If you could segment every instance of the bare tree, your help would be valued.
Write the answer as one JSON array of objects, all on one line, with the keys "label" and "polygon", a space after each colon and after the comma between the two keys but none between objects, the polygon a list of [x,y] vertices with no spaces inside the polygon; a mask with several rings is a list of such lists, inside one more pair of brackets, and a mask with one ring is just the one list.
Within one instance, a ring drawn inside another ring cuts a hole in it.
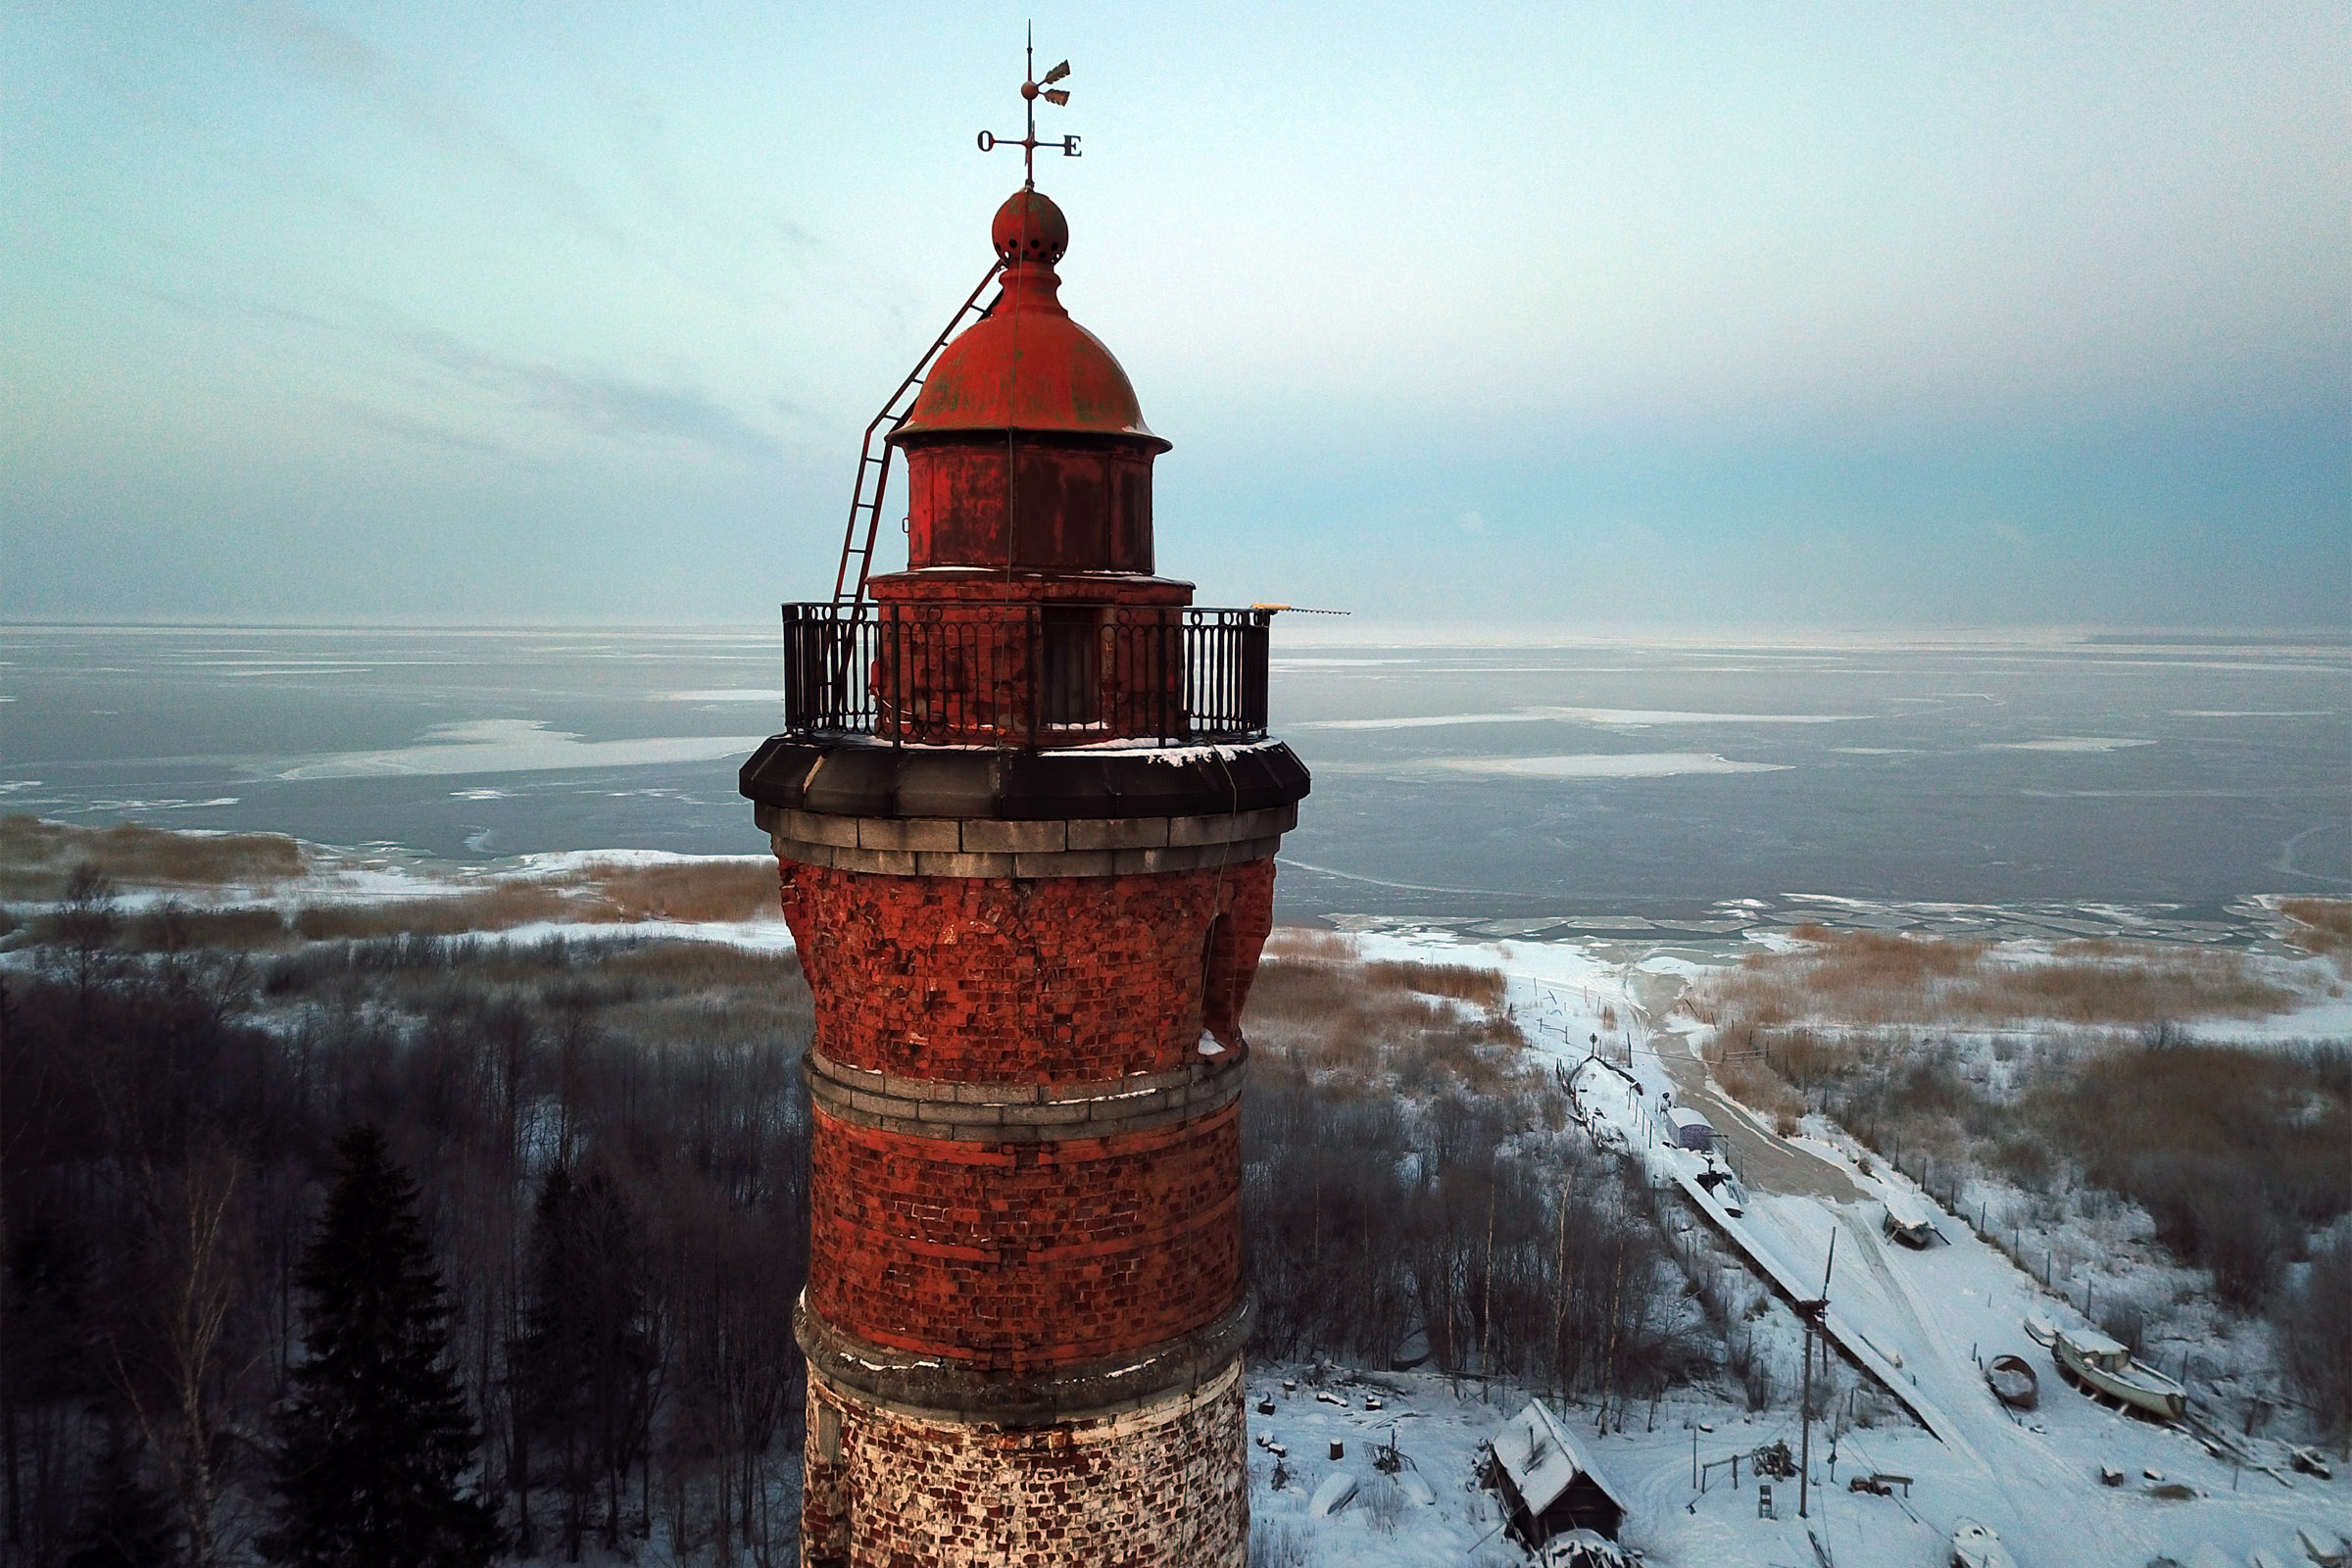
[{"label": "bare tree", "polygon": [[232,1320],[248,1285],[234,1200],[242,1172],[239,1157],[215,1146],[169,1174],[148,1173],[143,1205],[149,1214],[149,1297],[132,1317],[131,1333],[110,1335],[107,1349],[118,1395],[132,1415],[150,1449],[162,1458],[179,1505],[191,1565],[208,1568],[220,1560],[220,1510],[231,1439],[243,1438],[228,1422],[230,1390],[256,1360],[232,1336]]}]

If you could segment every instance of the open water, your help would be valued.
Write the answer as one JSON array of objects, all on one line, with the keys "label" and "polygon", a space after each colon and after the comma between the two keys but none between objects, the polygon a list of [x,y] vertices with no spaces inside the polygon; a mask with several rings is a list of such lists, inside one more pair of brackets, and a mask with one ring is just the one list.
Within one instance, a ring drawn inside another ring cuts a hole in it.
[{"label": "open water", "polygon": [[[1826,911],[1857,923],[2227,936],[2254,894],[2352,894],[2352,642],[2171,638],[1692,647],[1656,643],[1448,647],[1411,640],[1311,646],[1314,625],[1282,627],[1274,669],[1275,723],[1316,777],[1280,878],[1285,914],[1358,924],[1446,921],[1493,934],[1723,930]],[[0,808],[75,822],[278,830],[320,843],[476,863],[538,851],[624,847],[746,854],[764,847],[733,783],[738,762],[779,721],[777,634],[770,628],[630,631],[62,628],[0,627]]]}]

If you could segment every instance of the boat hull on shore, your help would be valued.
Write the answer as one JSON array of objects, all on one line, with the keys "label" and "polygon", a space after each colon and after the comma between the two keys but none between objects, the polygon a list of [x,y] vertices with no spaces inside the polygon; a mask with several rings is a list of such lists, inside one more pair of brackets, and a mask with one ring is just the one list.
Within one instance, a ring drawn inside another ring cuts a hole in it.
[{"label": "boat hull on shore", "polygon": [[2019,1356],[2004,1354],[1995,1357],[1986,1369],[1986,1381],[1997,1398],[2004,1404],[2016,1409],[2034,1409],[2038,1403],[2038,1379],[2029,1363]]},{"label": "boat hull on shore", "polygon": [[2062,1331],[2056,1335],[2051,1348],[2059,1371],[2069,1381],[2160,1419],[2178,1421],[2186,1417],[2185,1390],[2180,1384],[2132,1360],[2123,1347],[2102,1336]]}]

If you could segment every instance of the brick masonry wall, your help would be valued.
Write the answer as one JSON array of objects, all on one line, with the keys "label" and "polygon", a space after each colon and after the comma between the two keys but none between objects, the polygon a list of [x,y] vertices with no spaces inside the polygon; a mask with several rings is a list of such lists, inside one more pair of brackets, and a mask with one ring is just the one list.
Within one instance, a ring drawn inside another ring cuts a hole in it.
[{"label": "brick masonry wall", "polygon": [[914,1420],[846,1398],[812,1376],[803,1522],[805,1562],[853,1568],[942,1568],[1008,1562],[1047,1568],[1241,1568],[1247,1557],[1246,1429],[1239,1359],[1230,1370],[1199,1391],[1118,1418],[1019,1431]]},{"label": "brick masonry wall", "polygon": [[817,1038],[825,1051],[844,1064],[904,1075],[969,1081],[1053,1082],[1103,1080],[1181,1067],[1192,1060],[1203,1026],[1230,1039],[1272,922],[1273,862],[1263,860],[1240,866],[1117,877],[984,878],[877,876],[790,861],[781,863],[781,901],[815,998]]},{"label": "brick masonry wall", "polygon": [[1026,1373],[1152,1347],[1208,1323],[1233,1305],[1241,1291],[1239,1102],[1200,1119],[1122,1136],[1045,1144],[996,1145],[910,1136],[853,1126],[818,1110],[814,1118],[809,1306],[828,1322],[881,1346],[940,1355],[981,1369]]}]

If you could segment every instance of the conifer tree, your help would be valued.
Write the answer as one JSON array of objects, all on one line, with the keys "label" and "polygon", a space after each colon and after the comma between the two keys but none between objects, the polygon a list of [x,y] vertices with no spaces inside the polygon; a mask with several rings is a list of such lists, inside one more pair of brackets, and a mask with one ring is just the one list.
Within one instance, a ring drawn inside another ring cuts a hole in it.
[{"label": "conifer tree", "polygon": [[416,1207],[416,1185],[388,1157],[382,1138],[372,1128],[354,1126],[336,1143],[342,1169],[299,1280],[306,1294],[305,1358],[292,1374],[296,1395],[281,1418],[274,1481],[279,1522],[260,1543],[270,1561],[309,1568],[475,1568],[490,1561],[503,1543],[492,1509],[461,1486],[476,1455],[478,1441],[448,1360],[447,1303]]}]

